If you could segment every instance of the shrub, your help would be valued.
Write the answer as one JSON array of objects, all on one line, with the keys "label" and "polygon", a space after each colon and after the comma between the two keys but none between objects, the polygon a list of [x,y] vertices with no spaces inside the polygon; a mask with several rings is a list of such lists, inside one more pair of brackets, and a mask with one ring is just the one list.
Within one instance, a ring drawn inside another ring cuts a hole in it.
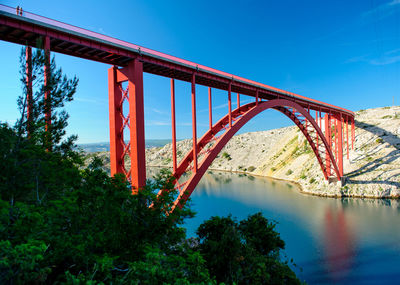
[{"label": "shrub", "polygon": [[252,172],[257,168],[253,166],[249,166],[248,171],[250,172]]},{"label": "shrub", "polygon": [[230,155],[226,152],[225,151],[222,155],[222,157],[228,160],[229,161],[232,159]]},{"label": "shrub", "polygon": [[286,175],[291,175],[293,172],[290,168],[286,173]]}]

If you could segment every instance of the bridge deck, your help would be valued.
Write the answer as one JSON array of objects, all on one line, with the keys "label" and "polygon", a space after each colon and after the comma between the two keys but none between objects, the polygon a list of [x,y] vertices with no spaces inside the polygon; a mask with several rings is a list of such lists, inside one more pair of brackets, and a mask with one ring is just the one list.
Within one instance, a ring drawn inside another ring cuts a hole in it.
[{"label": "bridge deck", "polygon": [[156,51],[71,25],[23,11],[22,16],[16,14],[16,9],[0,4],[0,40],[36,47],[38,42],[46,36],[50,37],[50,47],[51,51],[57,52],[86,59],[119,66],[126,66],[129,61],[138,57],[143,63],[144,71],[150,73],[190,82],[194,72],[196,72],[196,84],[225,90],[227,90],[230,82],[233,92],[255,97],[258,89],[259,98],[266,99],[275,99],[280,98],[294,101],[306,109],[316,110],[327,113],[331,112],[353,117],[354,113],[346,109],[276,88],[211,68]]}]

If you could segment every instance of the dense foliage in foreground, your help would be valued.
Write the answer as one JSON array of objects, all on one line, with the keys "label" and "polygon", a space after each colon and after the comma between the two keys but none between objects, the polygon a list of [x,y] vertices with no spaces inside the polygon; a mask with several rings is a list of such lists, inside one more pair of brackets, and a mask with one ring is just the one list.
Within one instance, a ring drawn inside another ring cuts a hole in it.
[{"label": "dense foliage in foreground", "polygon": [[[131,195],[131,188],[120,174],[110,178],[102,169],[102,162],[95,158],[87,168],[83,166],[83,156],[74,149],[74,137],[63,141],[68,115],[60,110],[66,101],[71,101],[77,85],[77,79],[69,80],[56,67],[52,60],[51,86],[43,87],[43,82],[39,82],[38,86],[42,86],[35,94],[29,121],[26,115],[26,95],[20,97],[21,118],[13,129],[0,122],[0,284],[181,284],[215,284],[223,282],[230,284],[299,284],[298,280],[286,263],[281,261],[279,253],[285,244],[274,230],[274,225],[258,213],[239,223],[230,217],[222,218],[214,217],[199,226],[196,238],[187,239],[183,225],[184,219],[194,215],[186,206],[169,214],[175,193],[170,174],[164,171],[136,195]],[[34,56],[33,71],[41,70],[44,59],[39,50]],[[52,125],[47,127],[45,114],[50,105],[52,109]],[[170,189],[167,194],[158,199],[155,194],[160,189]],[[50,91],[52,100],[43,99],[45,90]],[[43,81],[43,76],[38,72],[36,79]]]},{"label": "dense foliage in foreground", "polygon": [[173,197],[173,190],[161,200],[156,200],[155,190],[165,187],[172,189],[171,181],[167,173],[163,173],[137,195],[132,195],[128,185],[121,176],[110,177],[102,170],[100,161],[95,160],[83,170],[80,155],[73,151],[57,151],[49,152],[25,139],[18,138],[14,131],[5,125],[0,126],[0,198],[0,284],[51,283],[97,284],[96,282],[138,284],[167,284],[213,283],[266,284],[299,283],[294,274],[285,263],[280,261],[279,251],[284,245],[273,225],[258,213],[239,223],[230,217],[214,217],[202,224],[197,231],[198,238],[187,239],[182,224],[185,218],[193,215],[187,207],[166,216]]}]

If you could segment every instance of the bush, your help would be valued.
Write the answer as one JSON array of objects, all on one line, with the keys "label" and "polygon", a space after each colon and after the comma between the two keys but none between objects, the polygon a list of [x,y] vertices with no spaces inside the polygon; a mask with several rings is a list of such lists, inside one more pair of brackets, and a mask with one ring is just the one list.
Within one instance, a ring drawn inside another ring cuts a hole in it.
[{"label": "bush", "polygon": [[222,155],[222,157],[228,160],[229,161],[232,159],[230,155],[226,152],[225,151]]},{"label": "bush", "polygon": [[252,172],[257,168],[253,166],[249,166],[247,170],[250,172]]},{"label": "bush", "polygon": [[287,174],[288,176],[292,174],[294,172],[290,169],[286,172],[286,176]]}]

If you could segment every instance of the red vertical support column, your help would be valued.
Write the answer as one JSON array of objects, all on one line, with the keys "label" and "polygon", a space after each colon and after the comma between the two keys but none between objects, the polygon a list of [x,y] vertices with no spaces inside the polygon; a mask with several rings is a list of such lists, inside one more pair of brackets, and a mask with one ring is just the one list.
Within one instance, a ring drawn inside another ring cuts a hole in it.
[{"label": "red vertical support column", "polygon": [[259,99],[259,92],[257,88],[256,93],[256,105],[258,105]]},{"label": "red vertical support column", "polygon": [[338,140],[337,138],[338,146],[338,165],[340,176],[341,177],[343,177],[344,172],[343,169],[343,119],[341,114],[338,114],[337,122],[337,126]]},{"label": "red vertical support column", "polygon": [[347,159],[349,159],[349,140],[348,125],[348,117],[346,114],[346,145],[347,155]]},{"label": "red vertical support column", "polygon": [[198,168],[197,161],[197,133],[196,114],[196,107],[195,80],[195,74],[193,74],[192,77],[191,85],[192,105],[192,123],[193,143],[193,169],[194,167],[193,172],[196,173]]},{"label": "red vertical support column", "polygon": [[137,191],[146,185],[146,173],[145,150],[145,137],[144,120],[143,71],[143,63],[136,59],[131,61],[127,67],[128,76],[129,102],[130,137],[130,144],[131,172],[133,192]]},{"label": "red vertical support column", "polygon": [[120,105],[122,98],[122,93],[117,80],[117,74],[118,70],[116,66],[108,69],[108,76],[109,98],[109,111],[110,133],[110,157],[111,177],[117,173],[123,173],[123,146],[122,142],[123,138],[123,133],[122,129],[123,125],[121,114],[122,110]]},{"label": "red vertical support column", "polygon": [[175,173],[177,166],[176,144],[176,128],[175,109],[175,89],[174,80],[175,79],[171,78],[171,114],[172,134],[172,150],[173,168],[173,172]]},{"label": "red vertical support column", "polygon": [[229,120],[229,127],[232,127],[232,113],[231,96],[231,83],[229,83],[228,88],[228,104]]},{"label": "red vertical support column", "polygon": [[334,118],[335,134],[335,158],[337,162],[338,154],[338,123],[336,118]]},{"label": "red vertical support column", "polygon": [[[319,151],[319,138],[317,130],[316,132],[316,146]],[[319,126],[318,113],[318,111],[316,111],[316,121],[318,126]]]},{"label": "red vertical support column", "polygon": [[241,94],[237,93],[237,107],[239,110],[240,106],[240,95]]},{"label": "red vertical support column", "polygon": [[30,46],[27,46],[26,49],[26,95],[27,115],[27,129],[28,135],[29,135],[31,131],[32,117],[32,99],[33,101],[32,94],[32,50]]},{"label": "red vertical support column", "polygon": [[[51,116],[50,95],[50,88],[49,84],[50,76],[50,39],[47,35],[44,39],[44,50],[45,56],[44,73],[44,77],[45,99],[45,120],[46,124],[45,128],[48,132],[51,125]],[[50,139],[50,136],[47,138]]]},{"label": "red vertical support column", "polygon": [[[325,114],[324,118],[325,122],[325,136],[328,143],[328,147],[331,148],[332,144],[331,142],[330,125],[330,114]],[[328,178],[331,174],[330,167],[330,158],[328,154],[328,151],[326,151],[326,169]]]},{"label": "red vertical support column", "polygon": [[352,138],[352,150],[354,150],[354,146],[355,134],[355,124],[354,119],[352,116],[351,123],[351,128],[352,126],[351,132],[352,136],[351,134]]},{"label": "red vertical support column", "polygon": [[212,100],[211,87],[209,87],[208,90],[208,94],[209,110],[209,127],[211,131],[212,128]]}]

